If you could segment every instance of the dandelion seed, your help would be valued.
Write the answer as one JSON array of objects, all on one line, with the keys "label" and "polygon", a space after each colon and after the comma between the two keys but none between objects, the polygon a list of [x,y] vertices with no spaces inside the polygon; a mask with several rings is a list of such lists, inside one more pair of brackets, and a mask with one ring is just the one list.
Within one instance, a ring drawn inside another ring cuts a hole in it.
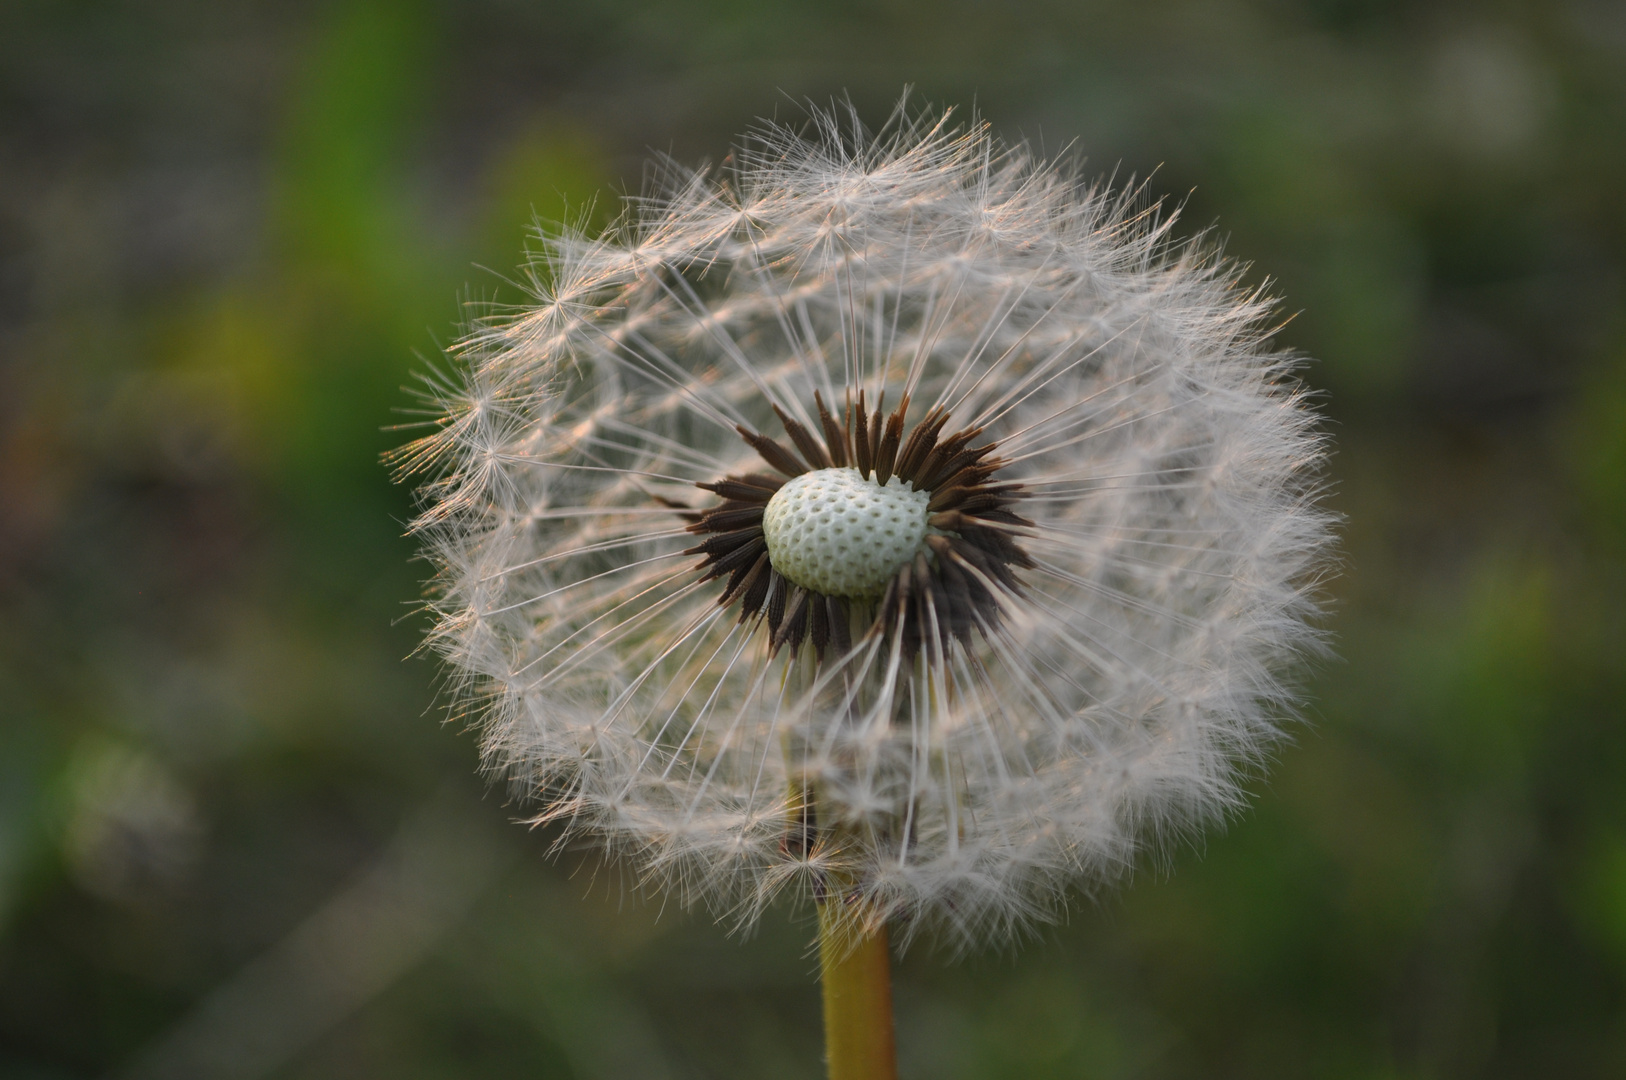
[{"label": "dandelion seed", "polygon": [[889,923],[906,937],[934,927],[955,944],[998,939],[1059,913],[1068,893],[1116,878],[1142,850],[1222,815],[1239,802],[1238,776],[1275,738],[1292,701],[1279,673],[1296,654],[1317,647],[1310,590],[1328,547],[1329,516],[1315,505],[1320,442],[1287,356],[1267,350],[1271,300],[1240,285],[1237,267],[1171,235],[1173,217],[997,143],[983,129],[900,112],[877,136],[815,113],[810,136],[767,125],[717,175],[675,169],[601,238],[570,231],[546,238],[531,279],[535,306],[480,325],[458,349],[461,376],[434,386],[441,427],[401,453],[403,465],[433,473],[418,526],[437,568],[432,639],[483,719],[485,761],[540,805],[537,817],[628,857],[649,883],[748,925],[786,890],[815,898],[864,929]]}]

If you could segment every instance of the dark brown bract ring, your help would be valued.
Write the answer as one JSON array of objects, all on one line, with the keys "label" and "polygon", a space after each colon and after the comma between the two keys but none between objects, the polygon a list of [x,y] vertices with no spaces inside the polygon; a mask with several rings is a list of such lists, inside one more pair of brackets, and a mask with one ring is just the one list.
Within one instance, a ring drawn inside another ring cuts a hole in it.
[{"label": "dark brown bract ring", "polygon": [[[1021,584],[1015,571],[1035,565],[1018,540],[1034,524],[1011,509],[1025,495],[1020,483],[993,480],[1007,462],[993,454],[999,444],[971,445],[985,430],[975,426],[942,436],[949,413],[935,406],[904,436],[909,395],[888,415],[883,415],[884,390],[871,412],[862,391],[847,390],[844,417],[838,421],[817,391],[813,395],[823,439],[776,404],[774,409],[795,449],[740,424],[737,432],[777,474],[751,471],[696,485],[722,498],[718,505],[688,515],[688,531],[708,537],[684,553],[700,556],[701,581],[728,577],[718,603],[739,605],[739,620],[764,619],[773,653],[786,646],[794,654],[806,641],[820,664],[833,647],[836,658],[872,634],[895,635],[904,662],[911,661],[925,647],[930,661],[941,659],[954,639],[969,647],[973,629],[988,638],[998,631],[1003,600],[1020,596]],[[845,470],[884,489],[895,477],[926,496],[923,536],[915,551],[896,566],[878,594],[854,596],[820,590],[776,567],[764,520],[772,501],[789,480],[822,470]]]}]

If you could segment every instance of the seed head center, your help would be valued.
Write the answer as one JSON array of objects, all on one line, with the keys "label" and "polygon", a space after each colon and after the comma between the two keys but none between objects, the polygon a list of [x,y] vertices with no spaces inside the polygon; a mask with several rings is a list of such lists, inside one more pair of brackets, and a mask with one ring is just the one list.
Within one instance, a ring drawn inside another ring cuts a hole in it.
[{"label": "seed head center", "polygon": [[915,490],[910,483],[894,476],[884,486],[852,467],[818,469],[787,481],[768,502],[762,522],[770,560],[777,571],[796,584],[826,595],[859,598],[879,595],[895,572],[919,551],[927,535],[929,492]]}]

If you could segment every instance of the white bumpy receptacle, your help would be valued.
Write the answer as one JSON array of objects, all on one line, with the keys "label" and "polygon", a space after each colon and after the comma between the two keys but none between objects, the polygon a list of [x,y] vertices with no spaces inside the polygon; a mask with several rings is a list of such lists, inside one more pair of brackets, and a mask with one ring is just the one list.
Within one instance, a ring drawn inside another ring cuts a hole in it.
[{"label": "white bumpy receptacle", "polygon": [[822,469],[799,475],[783,485],[767,504],[763,526],[769,555],[774,568],[792,582],[827,595],[854,598],[877,597],[900,566],[915,557],[927,535],[929,492],[914,490],[911,484],[893,476],[884,486],[852,467]]}]

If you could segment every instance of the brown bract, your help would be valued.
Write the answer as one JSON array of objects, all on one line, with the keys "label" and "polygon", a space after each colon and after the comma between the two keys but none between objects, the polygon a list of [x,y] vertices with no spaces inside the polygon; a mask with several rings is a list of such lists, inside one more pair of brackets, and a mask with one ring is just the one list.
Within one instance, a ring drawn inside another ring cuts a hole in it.
[{"label": "brown bract", "polygon": [[738,432],[768,466],[787,479],[818,469],[851,467],[882,486],[895,476],[930,494],[928,524],[932,531],[913,560],[899,566],[879,598],[831,596],[792,582],[773,567],[763,529],[766,506],[785,481],[767,472],[743,473],[696,485],[723,498],[721,503],[692,515],[688,531],[710,536],[684,553],[700,556],[701,581],[728,576],[719,604],[738,603],[740,623],[757,616],[766,620],[771,651],[787,645],[793,653],[808,641],[820,663],[833,645],[837,656],[847,654],[855,637],[897,632],[902,656],[909,661],[925,645],[938,660],[953,638],[969,644],[972,629],[991,636],[1000,620],[1001,597],[1019,596],[1020,584],[1014,570],[1035,565],[1017,540],[1033,523],[1010,509],[1024,494],[1021,484],[992,480],[1005,462],[993,454],[998,444],[970,445],[984,430],[975,426],[942,436],[949,414],[935,406],[904,436],[908,394],[889,415],[883,415],[884,392],[871,413],[862,390],[855,396],[848,390],[844,419],[833,417],[819,392],[813,393],[823,438],[777,406],[773,406],[795,450],[740,424]]}]

